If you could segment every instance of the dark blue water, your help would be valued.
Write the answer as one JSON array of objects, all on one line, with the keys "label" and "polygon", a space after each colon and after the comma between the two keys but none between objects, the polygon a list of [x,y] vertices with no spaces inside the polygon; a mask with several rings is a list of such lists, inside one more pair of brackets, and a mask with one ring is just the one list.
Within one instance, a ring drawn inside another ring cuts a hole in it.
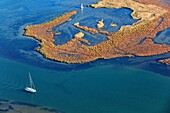
[{"label": "dark blue water", "polygon": [[[84,11],[80,11],[80,5],[82,2],[85,6],[88,4],[93,3],[96,1],[80,1],[72,2],[67,0],[63,2],[58,0],[58,1],[49,0],[49,1],[45,0],[39,4],[40,0],[32,1],[27,2],[27,0],[11,2],[11,0],[2,1],[2,0],[0,4],[1,9],[0,14],[2,15],[0,26],[0,46],[1,44],[0,51],[0,56],[3,57],[33,65],[40,66],[45,68],[49,68],[61,70],[64,69],[66,65],[68,70],[71,68],[77,67],[77,65],[72,65],[72,66],[61,63],[59,63],[44,59],[41,54],[35,52],[35,48],[38,46],[38,42],[30,38],[22,36],[23,32],[24,34],[23,28],[27,25],[42,23],[50,20],[62,14],[71,10],[78,10],[78,15],[74,16],[71,22],[63,24],[57,27],[56,26],[56,30],[64,32],[55,38],[56,40],[56,44],[63,44],[70,40],[74,35],[81,30],[75,28],[73,25],[75,22],[79,21],[81,25],[86,25],[90,27],[96,27],[96,20],[104,19],[105,23],[105,28],[103,29],[109,30],[114,32],[118,30],[121,25],[131,24],[136,21],[131,18],[130,14],[132,11],[128,9],[94,9],[86,7],[84,9]],[[106,36],[100,34],[96,35],[91,35],[85,32],[85,38],[89,40],[92,45],[96,44],[107,39]],[[116,23],[119,26],[115,27],[111,27],[108,25],[112,22]]]},{"label": "dark blue water", "polygon": [[[29,103],[44,106],[61,110],[67,113],[169,113],[170,99],[170,78],[169,80],[170,67],[159,63],[156,61],[162,58],[168,58],[170,55],[169,53],[161,55],[150,57],[119,58],[107,60],[100,59],[89,63],[81,64],[67,64],[53,61],[46,59],[40,54],[35,51],[35,48],[38,47],[38,42],[32,38],[23,36],[25,26],[46,22],[64,13],[74,9],[78,10],[78,14],[72,17],[72,19],[69,23],[65,23],[55,28],[58,31],[62,31],[61,35],[55,37],[56,44],[63,44],[70,40],[79,30],[72,25],[76,22],[80,22],[80,25],[85,25],[96,28],[96,20],[104,19],[105,26],[103,29],[112,32],[116,32],[123,25],[130,25],[138,20],[132,20],[130,14],[132,11],[124,8],[120,9],[106,9],[102,8],[96,9],[85,7],[84,11],[80,11],[80,4],[82,3],[85,5],[96,2],[96,0],[77,0],[73,1],[67,0],[63,1],[59,0],[14,0],[16,1],[8,0],[1,0],[0,3],[0,46],[0,98]],[[34,95],[28,94],[23,91],[23,89],[28,81],[28,72],[31,72],[34,81],[38,92]],[[85,38],[93,45],[106,40],[106,36],[101,34],[93,35],[84,32],[85,34]],[[157,43],[164,43],[169,44],[169,28],[163,31],[158,33],[154,41]],[[116,23],[118,27],[109,27],[110,22]]]},{"label": "dark blue water", "polygon": [[[130,25],[138,20],[133,20],[130,15],[132,12],[131,10],[123,8],[119,9],[112,9],[102,8],[94,9],[90,7],[84,7],[86,8],[82,11],[79,11],[80,10],[78,9],[78,14],[72,18],[72,20],[68,23],[66,23],[56,27],[55,30],[56,31],[62,32],[62,34],[58,36],[55,37],[55,43],[56,45],[60,45],[65,43],[69,41],[69,40],[75,36],[73,35],[83,30],[78,29],[72,25],[77,22],[78,22],[83,26],[87,26],[91,28],[95,28],[97,29],[96,25],[98,20],[104,19],[104,23],[105,25],[103,29],[104,30],[106,30],[110,32],[115,32],[119,30],[122,25]],[[94,45],[103,41],[104,41],[108,40],[106,36],[101,34],[91,35],[90,33],[84,32],[85,36],[83,37],[88,40],[91,44],[92,45]],[[111,22],[112,23],[116,23],[118,25],[115,27],[110,26]]]},{"label": "dark blue water", "polygon": [[[54,108],[70,113],[109,113],[169,113],[170,97],[169,98],[170,90],[170,78],[156,73],[136,69],[124,66],[109,65],[105,66],[97,66],[93,68],[78,71],[66,72],[60,72],[49,70],[42,69],[35,67],[11,61],[3,59],[0,59],[0,67],[1,71],[0,76],[0,94],[1,98],[9,99],[24,102],[31,103]],[[28,75],[27,71],[31,73],[37,89],[37,94],[33,95],[24,92],[23,89],[28,81]]]},{"label": "dark blue water", "polygon": [[168,45],[170,45],[170,36],[169,38],[170,34],[170,28],[168,28],[164,30],[157,33],[157,35],[154,39],[155,43],[160,43],[160,44],[164,43]]}]

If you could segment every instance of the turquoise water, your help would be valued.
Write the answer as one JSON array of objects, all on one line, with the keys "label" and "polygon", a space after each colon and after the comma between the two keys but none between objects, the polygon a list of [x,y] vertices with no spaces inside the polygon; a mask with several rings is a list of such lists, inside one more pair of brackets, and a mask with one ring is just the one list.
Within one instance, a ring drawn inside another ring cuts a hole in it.
[{"label": "turquoise water", "polygon": [[[79,21],[81,25],[87,25],[90,27],[96,27],[96,20],[104,19],[105,25],[104,29],[115,33],[123,25],[130,25],[138,20],[131,19],[130,13],[133,11],[124,8],[120,9],[106,9],[102,8],[96,9],[85,7],[83,12],[79,10],[81,2],[85,5],[96,2],[96,0],[76,0],[72,1],[68,0],[63,1],[59,0],[11,0],[1,0],[0,3],[0,46],[0,99],[6,99],[14,101],[24,102],[38,105],[56,109],[63,111],[66,113],[169,113],[170,99],[170,80],[169,75],[170,71],[170,67],[159,63],[156,61],[162,58],[166,58],[170,56],[170,53],[151,57],[120,58],[107,60],[100,59],[86,64],[67,64],[53,61],[46,59],[40,54],[35,51],[35,49],[38,45],[37,41],[31,38],[23,36],[25,26],[28,25],[37,24],[48,21],[64,13],[74,9],[78,10],[78,14],[72,17],[72,21],[69,23],[65,23],[55,28],[57,31],[63,31],[63,34],[55,38],[56,44],[62,44],[70,40],[74,34],[81,31],[73,26],[75,22]],[[30,72],[38,92],[34,95],[24,92],[23,90],[28,82],[28,72]],[[169,28],[158,33],[154,41],[157,43],[164,43],[169,44]],[[93,45],[106,40],[106,36],[99,34],[94,36],[88,33],[85,33],[85,38]],[[111,27],[108,25],[112,22],[116,23],[118,27]]]},{"label": "turquoise water", "polygon": [[[35,52],[35,48],[38,46],[38,42],[30,38],[22,36],[24,32],[24,27],[28,25],[37,24],[41,23],[46,22],[58,16],[71,10],[77,10],[78,14],[72,17],[72,21],[63,24],[55,28],[58,31],[64,31],[62,34],[55,38],[56,44],[62,44],[68,41],[73,37],[75,33],[79,32],[80,30],[75,28],[73,25],[75,22],[79,21],[82,26],[86,24],[90,27],[96,27],[96,20],[100,20],[103,18],[106,26],[104,29],[114,32],[118,30],[121,25],[129,25],[137,21],[132,19],[130,15],[132,11],[128,9],[106,9],[102,8],[98,9],[94,9],[89,7],[85,7],[84,11],[80,11],[80,5],[82,2],[85,6],[88,4],[93,3],[97,0],[79,0],[71,1],[67,0],[63,2],[63,1],[59,0],[53,1],[55,0],[36,0],[32,1],[24,0],[20,1],[18,0],[14,1],[8,0],[0,0],[0,14],[3,18],[0,18],[0,56],[3,57],[33,65],[44,67],[45,68],[64,70],[66,65],[60,63],[52,62],[43,58],[39,53]],[[89,41],[93,45],[107,39],[106,36],[100,34],[96,35],[91,35],[85,32],[85,38],[89,40]],[[108,25],[112,22],[116,23],[119,26],[115,27],[111,27]],[[77,67],[77,65],[67,66],[67,69],[70,70],[74,67]]]},{"label": "turquoise water", "polygon": [[[48,70],[35,67],[0,58],[0,67],[1,71],[0,76],[0,97],[11,100],[31,103],[58,109],[63,111],[67,113],[169,113],[170,97],[170,78],[155,73],[123,66],[110,65],[104,66],[96,66],[96,67],[79,71],[65,72],[61,72]],[[35,83],[37,89],[37,93],[35,95],[29,94],[23,91],[23,89],[28,81],[28,72],[30,72]]]}]

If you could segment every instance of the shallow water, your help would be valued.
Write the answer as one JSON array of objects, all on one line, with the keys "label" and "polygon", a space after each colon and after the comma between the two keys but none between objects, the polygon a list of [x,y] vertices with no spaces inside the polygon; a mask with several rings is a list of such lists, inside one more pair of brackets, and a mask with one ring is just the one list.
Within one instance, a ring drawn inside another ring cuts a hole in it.
[{"label": "shallow water", "polygon": [[170,28],[168,28],[164,30],[157,33],[157,35],[154,39],[154,42],[157,43],[162,43],[160,44],[164,43],[168,45],[170,45],[170,37],[169,39],[170,33]]},{"label": "shallow water", "polygon": [[[3,59],[0,59],[0,67],[1,71],[0,76],[3,79],[0,79],[0,97],[7,99],[35,104],[46,106],[51,108],[55,108],[63,111],[67,113],[100,113],[139,113],[169,113],[169,102],[170,86],[170,78],[155,73],[123,66],[112,65],[102,66],[97,67],[89,69],[79,71],[65,72],[61,72],[42,69],[35,67]],[[34,95],[24,92],[23,90],[25,86],[28,81],[28,75],[27,71],[31,73],[33,80],[37,89],[37,93]]]},{"label": "shallow water", "polygon": [[[82,0],[78,0],[74,2],[70,1],[64,1],[59,0],[55,1],[51,0],[47,0],[39,1],[41,0],[29,1],[26,0],[11,2],[11,0],[2,0],[0,4],[1,9],[0,10],[0,15],[2,15],[2,18],[0,18],[0,46],[1,44],[0,51],[0,56],[3,57],[33,65],[40,66],[45,68],[56,69],[60,70],[65,69],[66,64],[59,63],[53,62],[49,60],[44,59],[41,54],[35,52],[35,48],[38,46],[38,42],[30,38],[22,36],[24,32],[24,27],[28,25],[37,24],[41,23],[46,22],[58,16],[71,10],[77,10],[78,14],[72,17],[72,21],[63,24],[55,28],[58,31],[63,31],[63,33],[55,38],[56,44],[63,44],[70,40],[74,35],[81,30],[74,28],[73,24],[78,21],[83,25],[87,25],[90,27],[96,27],[96,20],[100,20],[100,19],[104,18],[105,23],[105,27],[104,29],[115,32],[119,29],[121,25],[129,25],[136,21],[131,18],[130,14],[132,11],[128,9],[107,9],[101,8],[96,10],[92,8],[85,6],[87,5],[96,1],[96,0],[91,1],[87,0],[83,1]],[[89,42],[93,45],[106,40],[106,36],[100,34],[96,35],[91,35],[85,32],[85,38],[89,40]],[[116,27],[110,27],[109,24],[114,21],[118,26]],[[67,66],[67,70],[72,70],[71,68],[77,67],[77,65]],[[80,11],[80,5],[82,2],[84,5],[84,11]],[[38,3],[38,8],[37,6]]]},{"label": "shallow water", "polygon": [[[83,13],[80,9],[80,3],[86,4],[93,3],[97,0],[76,0],[72,1],[68,0],[63,1],[59,0],[17,0],[13,1],[9,0],[1,0],[0,3],[0,46],[0,98],[16,101],[29,103],[56,109],[68,113],[169,113],[170,96],[170,78],[168,77],[170,72],[170,67],[159,63],[156,61],[162,58],[166,58],[170,56],[170,53],[151,57],[120,58],[107,60],[100,59],[86,64],[67,64],[53,61],[46,59],[40,54],[35,51],[35,49],[38,45],[37,41],[31,38],[22,36],[24,27],[27,25],[37,24],[48,21],[64,13],[74,9],[78,10],[78,14],[72,17],[72,21],[69,22],[56,27],[56,30],[65,32],[64,33],[56,37],[56,44],[62,44],[71,39],[75,33],[81,31],[72,26],[75,22],[79,21],[81,25],[87,25],[90,27],[96,27],[96,20],[104,19],[106,25],[104,29],[114,32],[118,30],[123,25],[129,25],[137,21],[132,19],[130,15],[132,11],[128,9],[94,9],[85,7]],[[23,90],[28,82],[28,72],[30,72],[38,92],[34,95],[24,92]],[[157,35],[154,41],[157,43],[164,43],[169,44],[169,28],[157,34]],[[93,45],[106,40],[105,36],[100,34],[92,36],[88,33],[85,33],[85,38],[89,40]],[[110,22],[115,22],[118,26],[113,28],[109,26]]]},{"label": "shallow water", "polygon": [[[119,9],[112,9],[102,8],[94,9],[90,7],[85,7],[83,11],[79,11],[77,15],[75,16],[73,16],[72,20],[61,25],[56,27],[55,31],[60,32],[61,32],[61,35],[55,37],[55,43],[56,45],[60,45],[65,43],[69,41],[70,39],[74,37],[74,34],[79,33],[77,32],[81,31],[85,34],[84,38],[88,40],[91,44],[92,45],[94,45],[100,42],[108,40],[106,39],[108,38],[104,35],[100,34],[92,35],[89,33],[83,31],[73,26],[74,23],[78,22],[83,26],[87,26],[91,28],[95,28],[97,29],[96,25],[98,20],[104,19],[104,23],[105,25],[103,29],[104,30],[106,30],[110,32],[115,32],[119,30],[122,25],[130,25],[138,20],[133,20],[130,15],[132,12],[131,10],[123,8]],[[115,27],[110,26],[111,23],[114,23],[118,25]],[[127,21],[124,21],[125,20]]]},{"label": "shallow water", "polygon": [[37,106],[38,105],[31,104],[20,102],[16,102],[3,99],[0,99],[0,113],[62,113],[64,112],[54,109],[45,108]]}]

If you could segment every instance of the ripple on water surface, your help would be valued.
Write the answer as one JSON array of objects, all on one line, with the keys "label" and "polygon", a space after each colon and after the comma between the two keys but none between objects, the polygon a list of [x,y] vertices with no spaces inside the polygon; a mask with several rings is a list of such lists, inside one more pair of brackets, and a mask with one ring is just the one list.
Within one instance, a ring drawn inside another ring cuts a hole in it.
[{"label": "ripple on water surface", "polygon": [[[55,39],[55,43],[56,45],[60,45],[65,43],[69,41],[70,39],[74,37],[74,35],[80,31],[81,31],[86,35],[83,37],[88,40],[91,44],[92,45],[94,45],[107,40],[107,39],[106,35],[99,34],[93,35],[89,33],[76,28],[73,25],[74,23],[79,22],[81,26],[87,26],[90,28],[95,28],[97,29],[96,25],[98,20],[104,19],[104,23],[105,25],[103,29],[104,30],[106,30],[110,32],[115,32],[119,30],[122,25],[130,25],[137,21],[138,20],[131,19],[133,18],[129,15],[133,12],[129,9],[123,8],[118,9],[100,8],[94,9],[90,7],[85,7],[83,11],[78,11],[78,14],[72,17],[72,20],[56,27],[55,26],[55,31],[60,32],[61,30],[61,35],[56,36]],[[118,24],[116,25],[118,26],[113,27],[109,25],[112,23]]]},{"label": "ripple on water surface", "polygon": [[[24,32],[23,29],[25,26],[30,25],[38,24],[49,21],[54,18],[58,16],[71,10],[78,10],[78,14],[72,17],[71,21],[58,26],[55,29],[62,32],[61,35],[55,36],[55,45],[59,45],[63,44],[67,42],[77,33],[82,30],[80,30],[74,27],[73,24],[78,21],[80,22],[80,25],[85,25],[96,28],[96,20],[104,19],[105,25],[104,29],[113,32],[117,31],[122,25],[128,25],[133,23],[137,21],[132,19],[130,15],[132,11],[128,9],[124,8],[118,9],[112,9],[102,8],[94,9],[90,7],[86,7],[86,5],[97,1],[99,0],[74,0],[74,2],[69,0],[64,1],[58,0],[59,1],[50,0],[46,0],[40,1],[42,0],[30,1],[24,0],[20,1],[18,0],[14,1],[8,0],[1,0],[0,8],[1,6],[0,14],[3,18],[0,18],[1,23],[0,24],[0,46],[1,44],[0,51],[0,56],[3,57],[37,66],[41,66],[46,68],[61,69],[70,68],[75,66],[69,66],[65,64],[51,61],[46,59],[40,54],[35,51],[35,49],[38,45],[38,42],[28,37],[21,36]],[[92,35],[83,31],[85,35],[84,39],[86,39],[93,45],[107,40],[106,36],[101,34]],[[115,27],[111,27],[109,24],[112,22],[116,23],[119,26]],[[83,3],[85,7],[83,11],[80,11],[80,4]]]}]

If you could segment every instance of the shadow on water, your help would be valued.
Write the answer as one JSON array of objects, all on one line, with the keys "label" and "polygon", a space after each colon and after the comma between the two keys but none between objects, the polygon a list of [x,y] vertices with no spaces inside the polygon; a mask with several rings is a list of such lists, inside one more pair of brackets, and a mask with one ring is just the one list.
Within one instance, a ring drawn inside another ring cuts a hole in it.
[{"label": "shadow on water", "polygon": [[[124,66],[128,66],[132,67],[146,70],[151,71],[162,74],[162,75],[169,76],[170,70],[170,66],[165,65],[157,62],[159,60],[164,58],[168,58],[170,55],[170,53],[162,54],[164,55],[159,55],[148,57],[137,57],[129,58],[125,57],[112,59],[107,60],[101,59],[96,60],[88,63],[80,64],[68,64],[54,61],[47,59],[46,59],[40,54],[33,50],[36,48],[37,42],[36,42],[33,40],[27,39],[21,40],[17,40],[7,41],[3,39],[2,41],[0,38],[0,45],[1,43],[0,50],[1,54],[0,56],[6,58],[16,61],[24,63],[38,67],[48,69],[64,72],[74,71],[78,70],[82,70],[92,68],[96,66],[111,65]],[[19,46],[13,46],[18,43],[23,49],[22,50],[18,50],[19,48]],[[24,44],[25,41],[27,41],[27,45]]]},{"label": "shadow on water", "polygon": [[[97,0],[76,0],[76,2],[68,0],[63,1],[59,0],[36,0],[32,0],[27,3],[27,0],[23,0],[19,2],[9,0],[5,0],[5,2],[0,1],[1,10],[0,15],[2,15],[0,26],[0,57],[11,60],[18,63],[9,63],[2,60],[1,67],[2,71],[0,75],[2,76],[0,86],[2,90],[1,94],[5,97],[13,99],[41,105],[53,106],[55,108],[59,108],[67,111],[71,111],[74,109],[72,113],[82,113],[77,111],[79,110],[83,112],[83,109],[88,109],[84,111],[86,113],[94,107],[93,113],[97,110],[103,109],[103,113],[108,113],[106,109],[115,110],[116,106],[127,113],[133,113],[125,110],[130,106],[133,110],[135,109],[134,104],[141,108],[140,111],[144,109],[146,103],[150,105],[155,102],[153,109],[148,107],[148,110],[154,110],[156,105],[161,105],[164,111],[158,113],[169,113],[169,103],[162,105],[169,96],[169,78],[167,77],[144,76],[145,72],[136,71],[131,73],[128,69],[121,76],[122,67],[129,67],[146,70],[154,72],[162,75],[169,76],[170,70],[170,66],[169,66],[156,62],[161,59],[170,57],[170,53],[148,57],[136,57],[131,58],[125,57],[106,60],[100,59],[88,63],[80,64],[67,64],[46,59],[39,53],[34,50],[38,47],[38,42],[31,38],[22,36],[23,28],[27,25],[31,25],[46,22],[64,13],[74,9],[78,10],[79,14],[73,17],[70,23],[60,25],[55,29],[64,32],[59,39],[55,39],[57,44],[62,44],[71,39],[72,35],[79,31],[72,25],[79,20],[82,25],[88,24],[89,27],[96,27],[96,21],[105,18],[106,25],[104,29],[113,32],[117,31],[122,25],[129,25],[137,21],[132,19],[130,15],[132,11],[126,8],[118,9],[105,9],[101,8],[94,10],[94,9],[85,7],[84,11],[81,13],[79,7],[81,3],[86,4],[95,2]],[[33,108],[50,112],[63,113],[62,111],[48,108],[42,108],[36,105],[19,102],[13,102],[6,100],[0,100],[0,102],[6,103],[7,105],[5,110],[15,110],[15,104],[23,108],[25,106],[29,109]],[[24,86],[27,81],[26,76],[22,73],[27,73],[29,69],[33,73],[33,77],[38,93],[35,95],[26,94],[22,89],[26,86]],[[93,37],[87,33],[86,35],[86,39],[93,44],[105,41],[104,37],[97,36]],[[157,34],[167,40],[169,40],[163,36],[168,36],[167,31],[169,30],[166,30]],[[112,22],[119,26],[113,28],[108,25]],[[26,67],[22,65],[19,66],[19,62],[30,65]],[[150,103],[144,102],[147,97]],[[101,67],[105,67],[101,69],[93,68],[96,67]],[[110,67],[107,74],[107,66]],[[42,69],[34,68],[34,66]],[[152,75],[152,73],[148,73],[148,75]],[[140,107],[140,103],[144,105]],[[36,7],[38,3],[40,6]],[[62,38],[62,37],[64,37],[64,42]],[[6,76],[3,76],[5,72]],[[49,92],[46,91],[47,88]],[[157,40],[158,44],[159,40]],[[161,43],[167,42],[165,41]],[[0,108],[1,110],[1,103]]]},{"label": "shadow on water", "polygon": [[[45,69],[49,69],[58,71],[65,72],[88,69],[98,66],[109,65],[126,66],[132,67],[140,69],[142,69],[159,73],[166,76],[170,76],[169,74],[170,70],[170,66],[163,64],[162,64],[157,61],[169,57],[170,53],[165,54],[161,55],[152,56],[148,57],[136,57],[130,58],[126,57],[110,59],[109,60],[99,59],[88,63],[80,64],[70,64],[58,62],[52,60],[46,59],[44,59],[42,55],[40,55],[37,53],[35,53],[33,52],[31,57],[29,56],[28,58],[24,56],[20,57],[17,57],[21,55],[12,56],[12,60],[16,60],[20,62],[24,62],[24,63],[38,67],[45,68]],[[37,57],[37,54],[40,59],[36,59],[35,61],[35,56]],[[56,85],[59,87],[61,86],[59,85],[63,83],[60,83]],[[11,56],[8,58],[11,59],[12,53]],[[61,87],[63,87],[62,85]],[[6,56],[5,57],[6,59]]]},{"label": "shadow on water", "polygon": [[[45,6],[49,7],[40,7],[42,8],[32,7],[31,8],[28,6],[36,6],[36,3],[40,3],[37,1],[31,1],[29,4],[25,5],[23,1],[19,4],[12,3],[9,7],[17,8],[21,5],[21,9],[16,9],[15,13],[11,13],[12,10],[7,10],[7,13],[3,13],[3,11],[6,11],[6,7],[3,5],[1,14],[4,16],[0,20],[4,23],[8,23],[8,24],[0,26],[0,36],[1,34],[0,41],[0,57],[7,58],[15,61],[24,63],[38,67],[48,69],[65,72],[88,69],[96,66],[109,65],[114,65],[118,66],[120,65],[143,69],[156,72],[168,76],[169,66],[163,65],[157,62],[158,59],[164,58],[168,58],[169,54],[160,55],[152,57],[140,57],[128,58],[126,57],[107,60],[99,59],[88,63],[82,64],[69,64],[58,62],[53,61],[45,58],[40,54],[35,51],[36,47],[38,47],[38,42],[31,38],[26,37],[22,36],[24,26],[28,24],[30,25],[42,23],[51,20],[51,19],[73,9],[77,9],[79,13],[75,16],[74,16],[72,21],[68,24],[63,24],[55,28],[60,31],[60,30],[65,32],[60,36],[55,38],[57,44],[63,44],[69,40],[75,33],[79,31],[72,25],[79,20],[82,25],[89,25],[89,27],[96,27],[96,20],[104,19],[106,23],[106,27],[104,29],[114,32],[118,30],[122,25],[130,25],[139,20],[133,20],[131,16],[132,10],[126,8],[116,9],[109,9],[101,8],[97,9],[89,8],[85,7],[85,11],[81,12],[79,7],[81,3],[87,4],[96,2],[98,0],[89,1],[85,0],[78,1],[74,4],[70,1],[67,0],[67,2],[59,1],[51,1],[45,2],[40,5]],[[86,39],[93,44],[95,44],[105,40],[105,35],[104,37],[98,36],[92,37],[86,32]],[[169,35],[168,29],[157,34],[159,37],[162,33],[162,37]],[[107,26],[112,22],[116,23],[118,26],[114,28]],[[156,37],[154,42],[160,42]],[[61,88],[60,83],[56,85]],[[56,10],[62,8],[64,10]],[[3,18],[8,18],[8,20],[4,19]],[[7,3],[12,1],[8,1]],[[95,38],[100,37],[102,38]],[[169,40],[168,38],[165,39]],[[13,16],[10,15],[13,14]],[[22,25],[22,30],[21,28]]]},{"label": "shadow on water", "polygon": [[[18,49],[17,46],[11,46],[17,43],[19,42],[14,41],[9,42],[14,44],[6,44],[6,41],[0,41],[1,46],[0,47],[1,57],[7,58],[13,60],[20,62],[24,62],[24,63],[38,67],[44,68],[46,69],[50,69],[58,71],[64,71],[62,72],[68,71],[66,72],[73,71],[87,69],[97,66],[110,65],[115,65],[120,66],[118,65],[125,66],[129,66],[131,67],[143,69],[156,72],[166,76],[169,76],[170,68],[170,66],[165,65],[157,62],[159,60],[164,58],[168,58],[170,55],[170,53],[162,54],[164,55],[159,55],[148,57],[136,57],[130,58],[126,57],[110,59],[109,60],[99,59],[88,63],[80,64],[68,64],[54,61],[47,59],[46,59],[40,54],[34,51],[35,50],[31,51],[29,50],[36,47],[31,44],[36,42],[34,41],[26,39],[22,41],[28,40],[27,41],[27,46],[24,45],[22,46],[25,46],[25,50],[21,51],[16,50]],[[30,41],[30,47],[29,45],[28,47],[29,43]]]}]

